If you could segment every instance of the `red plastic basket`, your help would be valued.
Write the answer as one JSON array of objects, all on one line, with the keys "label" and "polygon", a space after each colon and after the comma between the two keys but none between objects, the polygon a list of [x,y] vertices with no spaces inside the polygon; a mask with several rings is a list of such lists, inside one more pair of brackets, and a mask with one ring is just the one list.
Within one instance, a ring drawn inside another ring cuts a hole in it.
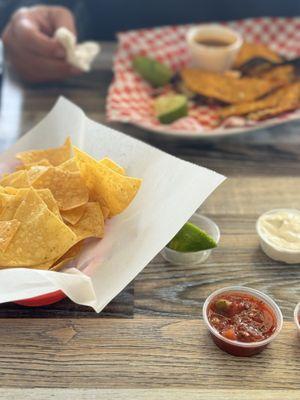
[{"label": "red plastic basket", "polygon": [[15,301],[13,302],[16,304],[24,306],[33,307],[44,306],[56,303],[65,298],[66,298],[66,295],[60,290],[59,290],[52,292],[48,293],[38,296],[26,299]]}]

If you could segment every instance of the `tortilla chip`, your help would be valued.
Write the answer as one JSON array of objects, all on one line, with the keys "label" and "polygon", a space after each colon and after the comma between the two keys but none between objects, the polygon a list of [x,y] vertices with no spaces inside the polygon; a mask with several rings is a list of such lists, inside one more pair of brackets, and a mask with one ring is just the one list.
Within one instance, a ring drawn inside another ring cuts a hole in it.
[{"label": "tortilla chip", "polygon": [[[35,269],[49,270],[54,263],[55,262],[54,260],[50,260],[50,261],[43,263],[39,263],[35,265],[31,265],[30,268]],[[1,270],[1,266],[0,268]]]},{"label": "tortilla chip", "polygon": [[20,170],[29,169],[32,167],[37,166],[51,166],[50,162],[46,159],[42,159],[42,160],[24,165],[23,164],[16,167],[16,170]]},{"label": "tortilla chip", "polygon": [[[8,220],[13,218],[18,207],[23,199],[27,196],[30,189],[26,188],[18,189],[10,187],[5,187],[6,193],[12,195],[7,197],[0,195],[0,199],[3,207],[0,214],[0,220]],[[61,221],[62,219],[57,204],[50,190],[48,189],[42,189],[36,190],[34,189],[39,196],[44,202],[50,211],[56,215]]]},{"label": "tortilla chip", "polygon": [[83,177],[90,192],[90,199],[93,201],[98,201],[102,207],[108,208],[111,216],[118,214],[128,207],[136,195],[141,183],[140,179],[124,176],[113,171],[113,170],[98,162],[87,154],[75,147],[74,148],[75,156],[80,172]]},{"label": "tortilla chip", "polygon": [[78,207],[70,210],[62,211],[61,210],[61,215],[65,221],[71,224],[71,225],[75,225],[81,218],[84,213],[86,206],[86,204],[83,205]]},{"label": "tortilla chip", "polygon": [[86,204],[85,210],[83,215],[77,224],[73,225],[67,224],[70,228],[75,234],[78,240],[82,240],[91,237],[102,238],[104,234],[104,221],[100,205],[96,202],[90,202]]},{"label": "tortilla chip", "polygon": [[99,159],[99,163],[106,166],[106,167],[110,168],[114,171],[122,175],[125,175],[125,169],[107,157],[104,158],[100,160]]},{"label": "tortilla chip", "polygon": [[297,106],[300,100],[300,83],[297,82],[284,87],[269,95],[263,99],[253,102],[248,102],[235,105],[223,108],[216,113],[222,118],[226,118],[235,115],[244,115],[255,112],[261,110],[268,109],[279,106],[286,105],[288,110],[291,106],[294,110]]},{"label": "tortilla chip", "polygon": [[68,263],[74,259],[75,258],[69,257],[71,258],[67,258],[59,262],[54,263],[49,269],[53,271],[59,271],[63,269]]},{"label": "tortilla chip", "polygon": [[79,254],[83,246],[83,241],[80,241],[77,243],[72,247],[59,259],[52,265],[50,269],[53,270],[57,271],[62,269],[65,265],[76,258]]},{"label": "tortilla chip", "polygon": [[[2,208],[1,206],[0,220],[3,221],[8,221],[14,219],[14,214],[15,216],[16,211],[21,203],[25,198],[27,195],[29,191],[29,189],[14,189],[17,190],[17,191],[15,195],[6,193],[0,193],[0,197]],[[8,186],[7,190],[11,189]]]},{"label": "tortilla chip", "polygon": [[1,187],[1,191],[6,193],[9,194],[13,195],[17,194],[19,189],[17,188],[12,187],[8,186],[4,188]]},{"label": "tortilla chip", "polygon": [[17,154],[16,157],[18,159],[25,165],[34,163],[35,164],[43,160],[47,160],[52,166],[57,166],[61,164],[71,158],[71,143],[70,138],[67,138],[64,144],[60,147],[56,148],[52,148],[44,150],[34,150],[22,152]]},{"label": "tortilla chip", "polygon": [[60,261],[67,258],[73,258],[77,257],[82,249],[83,245],[83,241],[79,241],[68,250],[58,261]]},{"label": "tortilla chip", "polygon": [[300,103],[294,105],[290,104],[282,104],[275,107],[263,110],[258,111],[254,113],[249,114],[248,117],[249,119],[257,121],[264,120],[270,118],[272,118],[284,113],[289,112],[294,110],[300,106]]},{"label": "tortilla chip", "polygon": [[278,62],[282,61],[282,58],[276,53],[265,45],[261,43],[254,43],[244,42],[238,54],[234,64],[234,67],[238,67],[250,60],[257,57],[261,57],[273,62]]},{"label": "tortilla chip", "polygon": [[34,165],[36,166],[33,166],[29,169],[27,170],[27,174],[29,181],[30,185],[40,176],[46,171],[48,170],[48,167],[44,166]]},{"label": "tortilla chip", "polygon": [[27,183],[27,187],[29,187],[29,183],[27,175],[27,172],[23,170],[19,171],[17,171],[10,174],[5,174],[5,176],[1,179],[0,183],[1,187],[15,187],[16,185],[17,189],[19,185],[21,186],[25,184],[26,185]]},{"label": "tortilla chip", "polygon": [[283,85],[292,82],[295,78],[295,70],[294,66],[290,65],[282,65],[273,68],[259,75],[260,78],[273,81],[276,81]]},{"label": "tortilla chip", "polygon": [[1,187],[4,187],[9,185],[12,179],[13,181],[14,177],[12,177],[12,175],[16,176],[20,175],[22,171],[15,171],[17,172],[10,173],[6,173],[2,175],[1,174],[1,178],[0,183]]},{"label": "tortilla chip", "polygon": [[30,187],[30,184],[28,176],[27,171],[19,171],[21,172],[18,176],[11,180],[10,185],[8,186],[15,188],[26,188]]},{"label": "tortilla chip", "polygon": [[[0,182],[10,175],[12,174],[10,173],[3,173],[1,176]],[[17,172],[19,171],[14,171]]]},{"label": "tortilla chip", "polygon": [[77,163],[74,157],[70,159],[69,159],[59,166],[59,168],[65,171],[72,172],[78,172],[79,170]]},{"label": "tortilla chip", "polygon": [[230,76],[226,76],[216,73],[203,71],[199,69],[191,68],[187,68],[180,71],[185,84],[190,90],[203,96],[216,99],[225,103],[233,104],[252,101],[259,98],[273,90],[281,85],[277,81],[273,81],[256,78],[238,78]]},{"label": "tortilla chip", "polygon": [[60,210],[69,210],[78,207],[88,202],[89,197],[89,193],[84,181],[79,172],[70,172],[61,170],[60,168],[50,167],[36,179],[32,182],[32,186],[37,189],[48,188],[52,192],[53,196],[57,202]]},{"label": "tortilla chip", "polygon": [[5,253],[0,252],[0,267],[30,267],[41,266],[49,261],[57,259],[65,253],[68,249],[74,245],[76,241],[76,237],[72,231],[50,211],[38,195],[33,189],[29,189],[28,193],[19,206],[13,218],[20,222],[20,226]]},{"label": "tortilla chip", "polygon": [[106,220],[109,216],[109,209],[106,207],[105,206],[101,206],[101,208],[104,220]]},{"label": "tortilla chip", "polygon": [[47,206],[50,211],[54,214],[61,220],[62,220],[61,214],[60,213],[59,208],[56,201],[53,196],[51,191],[48,189],[39,189],[36,191],[37,193]]},{"label": "tortilla chip", "polygon": [[0,251],[5,252],[8,246],[12,240],[18,229],[20,225],[19,221],[15,219],[8,221],[0,221]]}]

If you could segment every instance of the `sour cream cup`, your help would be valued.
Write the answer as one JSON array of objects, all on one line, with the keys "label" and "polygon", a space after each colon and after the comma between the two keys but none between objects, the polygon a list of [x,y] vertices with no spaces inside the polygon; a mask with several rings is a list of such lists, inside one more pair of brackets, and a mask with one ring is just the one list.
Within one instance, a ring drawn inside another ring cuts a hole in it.
[{"label": "sour cream cup", "polygon": [[[187,41],[192,61],[192,66],[200,68],[207,71],[218,72],[223,72],[231,68],[243,43],[242,36],[237,32],[227,27],[216,24],[208,24],[192,28],[187,32]],[[204,41],[218,41],[227,42],[228,44],[221,46],[206,45]],[[202,40],[204,44],[201,43]]]},{"label": "sour cream cup", "polygon": [[261,215],[258,219],[256,223],[256,230],[260,240],[260,245],[265,254],[272,259],[283,262],[289,264],[296,264],[300,263],[300,250],[286,249],[282,247],[275,246],[268,238],[262,227],[261,222],[265,216],[275,214],[279,212],[287,212],[296,214],[300,216],[300,210],[294,209],[287,209],[273,209]]},{"label": "sour cream cup", "polygon": [[[217,290],[210,295],[206,300],[203,306],[203,318],[214,342],[220,349],[232,355],[242,357],[251,356],[259,353],[265,349],[268,344],[274,340],[281,330],[283,325],[283,317],[280,309],[273,299],[265,294],[254,289],[242,286],[232,286]],[[273,311],[276,321],[276,328],[273,334],[265,340],[257,342],[244,342],[231,340],[221,335],[210,323],[208,317],[208,308],[213,299],[221,294],[228,294],[231,293],[240,293],[249,295],[262,301],[269,306],[269,308]]]},{"label": "sour cream cup", "polygon": [[299,302],[295,308],[294,313],[294,319],[296,326],[297,326],[299,335],[300,335],[300,304]]}]

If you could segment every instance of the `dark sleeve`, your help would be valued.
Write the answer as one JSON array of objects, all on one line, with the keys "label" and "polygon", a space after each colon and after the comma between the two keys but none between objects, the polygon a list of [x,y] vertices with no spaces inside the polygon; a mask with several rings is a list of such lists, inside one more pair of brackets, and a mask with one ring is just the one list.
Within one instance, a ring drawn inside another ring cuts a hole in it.
[{"label": "dark sleeve", "polygon": [[88,10],[87,12],[86,2],[83,0],[64,0],[58,1],[48,0],[44,1],[30,0],[0,0],[0,34],[2,34],[3,30],[10,19],[11,15],[18,9],[22,7],[27,7],[37,5],[50,5],[52,6],[57,5],[64,6],[68,8],[73,12],[76,22],[78,33],[79,40],[89,35],[89,28],[90,24]]},{"label": "dark sleeve", "polygon": [[14,12],[17,9],[23,6],[29,6],[35,3],[32,1],[28,0],[30,1],[12,0],[0,0],[0,32],[2,33],[3,30],[9,20],[11,16]]}]

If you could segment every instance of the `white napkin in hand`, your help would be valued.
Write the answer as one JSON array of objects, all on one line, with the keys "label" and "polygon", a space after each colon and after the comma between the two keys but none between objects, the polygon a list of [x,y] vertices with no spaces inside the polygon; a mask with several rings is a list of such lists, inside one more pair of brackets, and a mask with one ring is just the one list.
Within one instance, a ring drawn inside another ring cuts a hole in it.
[{"label": "white napkin in hand", "polygon": [[91,42],[84,42],[81,44],[77,44],[74,34],[65,27],[60,27],[62,28],[57,29],[54,36],[60,43],[64,48],[66,52],[66,58],[68,62],[75,67],[80,69],[84,71],[89,71],[92,63],[94,59],[99,52],[100,51],[100,47],[98,43],[90,41]]}]

